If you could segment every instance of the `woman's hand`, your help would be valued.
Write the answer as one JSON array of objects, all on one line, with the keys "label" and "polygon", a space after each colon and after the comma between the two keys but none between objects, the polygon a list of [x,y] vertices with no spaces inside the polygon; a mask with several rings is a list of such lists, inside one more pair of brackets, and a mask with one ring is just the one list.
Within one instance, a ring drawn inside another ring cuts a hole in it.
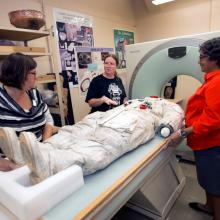
[{"label": "woman's hand", "polygon": [[185,138],[192,133],[193,133],[193,126],[189,127],[188,127],[181,130],[179,130],[174,133],[168,138],[167,138],[166,142],[166,146],[177,147],[183,139],[184,138]]},{"label": "woman's hand", "polygon": [[17,168],[17,166],[15,164],[8,160],[3,158],[0,158],[0,171],[10,171]]},{"label": "woman's hand", "polygon": [[108,105],[112,105],[116,106],[119,104],[115,101],[114,101],[107,97],[105,96],[100,97],[102,98],[93,98],[88,101],[90,107],[96,107],[101,105],[105,103]]},{"label": "woman's hand", "polygon": [[180,131],[178,131],[170,135],[167,139],[167,147],[176,147],[180,144],[183,139],[181,136]]},{"label": "woman's hand", "polygon": [[101,98],[104,104],[105,103],[108,105],[113,105],[117,106],[119,104],[117,102],[112,100],[109,98],[105,96],[101,96],[103,97]]},{"label": "woman's hand", "polygon": [[43,141],[47,139],[53,135],[53,128],[54,126],[50,124],[45,124],[43,131]]},{"label": "woman's hand", "polygon": [[129,100],[126,96],[123,101],[124,106],[125,105],[128,105],[129,104]]}]

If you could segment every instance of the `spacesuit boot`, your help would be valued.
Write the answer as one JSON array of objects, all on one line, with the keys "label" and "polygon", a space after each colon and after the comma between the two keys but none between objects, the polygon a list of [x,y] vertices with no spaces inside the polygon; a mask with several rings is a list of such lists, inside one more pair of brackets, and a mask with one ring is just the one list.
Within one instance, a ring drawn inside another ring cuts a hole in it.
[{"label": "spacesuit boot", "polygon": [[36,137],[33,133],[29,132],[22,132],[19,137],[20,141],[22,154],[25,161],[31,171],[30,178],[31,182],[34,184],[38,183],[50,176],[51,176],[50,173],[48,161],[48,153],[44,148],[44,144],[38,141]]},{"label": "spacesuit boot", "polygon": [[21,151],[20,143],[15,131],[13,128],[5,127],[1,127],[0,130],[0,146],[3,152],[7,158],[18,165],[23,165],[25,164]]}]

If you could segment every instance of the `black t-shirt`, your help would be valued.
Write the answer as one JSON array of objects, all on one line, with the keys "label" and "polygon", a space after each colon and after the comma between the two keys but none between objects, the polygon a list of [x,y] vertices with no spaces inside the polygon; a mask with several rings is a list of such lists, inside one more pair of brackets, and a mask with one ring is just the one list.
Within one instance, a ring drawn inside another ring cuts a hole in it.
[{"label": "black t-shirt", "polygon": [[[123,101],[126,96],[125,90],[123,84],[122,85],[122,80],[118,77],[114,77],[113,79],[109,79],[105,77],[102,74],[97,76],[91,81],[85,101],[88,102],[90,99],[95,98],[101,98],[103,95],[117,102],[119,106],[120,105],[123,104]],[[106,111],[116,106],[110,106],[105,103],[101,105],[96,107],[92,107],[91,112],[92,113],[96,111]]]}]

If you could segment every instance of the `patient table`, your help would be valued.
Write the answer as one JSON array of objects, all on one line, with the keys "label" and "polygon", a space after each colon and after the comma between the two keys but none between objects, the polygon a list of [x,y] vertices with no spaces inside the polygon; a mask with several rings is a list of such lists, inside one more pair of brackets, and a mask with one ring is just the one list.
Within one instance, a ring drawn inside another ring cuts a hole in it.
[{"label": "patient table", "polygon": [[[109,219],[126,203],[130,207],[154,219],[164,219],[184,186],[185,180],[174,156],[172,148],[164,148],[166,144],[162,138],[156,136],[153,140],[124,155],[106,168],[84,178],[84,185],[76,191],[71,194],[42,216],[38,220],[55,220],[92,219],[99,220]],[[15,216],[1,204],[0,207],[0,220],[18,220]]]}]

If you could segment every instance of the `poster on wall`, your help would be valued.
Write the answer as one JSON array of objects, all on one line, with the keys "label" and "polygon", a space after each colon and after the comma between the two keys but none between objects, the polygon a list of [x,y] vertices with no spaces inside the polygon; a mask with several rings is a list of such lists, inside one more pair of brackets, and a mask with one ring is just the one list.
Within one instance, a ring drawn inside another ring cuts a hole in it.
[{"label": "poster on wall", "polygon": [[106,48],[86,47],[75,47],[75,50],[77,62],[77,71],[79,87],[79,92],[81,96],[85,96],[87,93],[91,80],[96,76],[104,72],[104,62],[105,56],[109,54],[114,52],[114,48]]},{"label": "poster on wall", "polygon": [[67,108],[68,110],[66,120],[68,124],[74,124],[72,105],[70,96],[69,85],[78,85],[78,79],[76,69],[76,60],[74,48],[76,46],[87,46],[91,47],[94,46],[93,32],[92,23],[92,18],[89,16],[74,12],[55,8],[54,7],[53,12],[54,18],[55,36],[57,43],[57,47],[59,52],[58,57],[60,73],[63,77],[63,88],[67,90]]},{"label": "poster on wall", "polygon": [[127,31],[123,30],[118,30],[114,29],[114,38],[115,52],[117,57],[119,61],[119,63],[118,68],[121,69],[126,68],[125,51],[125,45],[134,44],[134,32]]},{"label": "poster on wall", "polygon": [[60,68],[65,81],[66,79],[74,85],[78,85],[78,80],[76,70],[76,64],[74,46],[90,46],[88,47],[94,46],[93,32],[92,25],[92,21],[91,17],[81,14],[70,11],[62,10],[58,9],[54,9],[54,15],[56,30],[56,35],[60,58],[59,57],[60,63]]}]

